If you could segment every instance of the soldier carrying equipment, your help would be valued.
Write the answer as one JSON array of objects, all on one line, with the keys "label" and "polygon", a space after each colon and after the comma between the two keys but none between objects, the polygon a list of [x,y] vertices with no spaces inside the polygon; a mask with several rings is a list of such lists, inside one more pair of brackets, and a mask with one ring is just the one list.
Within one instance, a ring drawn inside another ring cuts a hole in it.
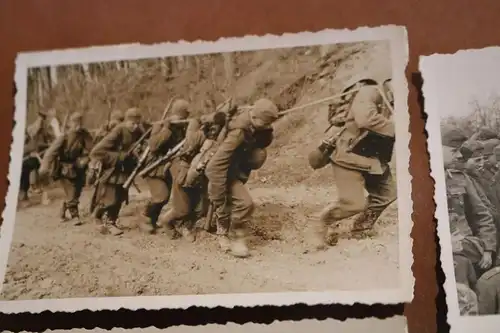
[{"label": "soldier carrying equipment", "polygon": [[[124,189],[128,189],[133,183],[135,178],[139,172],[145,165],[148,159],[149,154],[151,149],[148,145],[141,155],[138,160],[137,166],[135,167],[133,171],[123,185]],[[172,105],[175,100],[176,99],[172,98],[165,109],[160,120],[162,122],[164,121]],[[144,134],[139,141],[138,144],[141,144],[144,139],[151,133],[153,127],[150,127]]]},{"label": "soldier carrying equipment", "polygon": [[[392,120],[393,110],[392,104],[393,100],[390,85],[390,77],[385,75],[379,78],[372,74],[354,78],[348,82],[340,95],[347,97],[339,105],[348,105],[337,114],[330,109],[328,120],[332,126],[339,129],[331,138],[323,141],[317,149],[309,154],[309,161],[312,169],[319,169],[331,163],[335,175],[337,191],[339,195],[338,200],[324,209],[319,220],[313,222],[312,240],[316,249],[326,249],[328,245],[336,245],[337,238],[333,228],[334,222],[347,218],[359,213],[351,233],[356,237],[365,237],[386,207],[396,199],[396,191],[389,165],[392,155],[395,136],[395,128]],[[363,191],[367,191],[371,194],[366,200]],[[372,184],[366,188],[367,183]]]}]

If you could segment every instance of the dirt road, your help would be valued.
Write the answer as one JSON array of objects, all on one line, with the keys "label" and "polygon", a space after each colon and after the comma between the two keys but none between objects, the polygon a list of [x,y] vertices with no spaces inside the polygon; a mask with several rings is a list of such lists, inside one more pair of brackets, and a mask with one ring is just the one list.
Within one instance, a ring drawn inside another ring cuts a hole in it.
[{"label": "dirt road", "polygon": [[[147,193],[135,194],[129,206],[125,207],[120,223],[131,228],[120,237],[99,234],[90,220],[81,227],[60,223],[57,218],[59,199],[55,199],[50,206],[33,206],[19,210],[2,297],[8,299],[31,299],[99,296],[164,295],[223,293],[338,290],[369,289],[396,286],[398,277],[398,258],[397,227],[395,223],[396,206],[390,207],[377,226],[378,236],[374,239],[358,241],[345,238],[327,252],[307,253],[307,244],[304,239],[308,218],[333,199],[335,193],[329,188],[309,188],[302,186],[283,188],[270,187],[257,181],[252,184],[252,193],[258,206],[253,227],[257,234],[251,238],[252,258],[240,261],[218,251],[217,244],[211,235],[201,232],[195,244],[168,240],[165,235],[146,235],[136,228],[134,216],[141,208]],[[86,192],[82,205],[87,205],[90,194]],[[52,196],[61,196],[59,190],[55,189]],[[346,222],[343,229],[350,227]]]}]

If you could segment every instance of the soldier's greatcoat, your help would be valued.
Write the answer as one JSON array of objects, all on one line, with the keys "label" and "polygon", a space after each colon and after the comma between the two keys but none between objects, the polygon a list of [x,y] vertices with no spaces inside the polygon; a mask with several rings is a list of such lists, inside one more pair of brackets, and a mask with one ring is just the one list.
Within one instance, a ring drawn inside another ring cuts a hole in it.
[{"label": "soldier's greatcoat", "polygon": [[[323,210],[320,219],[324,225],[331,225],[336,221],[347,218],[361,212],[365,211],[367,215],[362,215],[353,228],[362,230],[371,228],[382,211],[396,199],[396,186],[388,162],[375,156],[371,157],[358,155],[352,151],[353,143],[366,132],[377,133],[380,137],[395,138],[395,129],[390,110],[385,103],[377,86],[371,85],[364,85],[355,94],[345,120],[345,130],[338,139],[336,148],[331,157],[338,197],[336,201]],[[375,152],[386,148],[379,146],[374,146],[369,149]],[[370,194],[365,198],[365,190]]]},{"label": "soldier's greatcoat", "polygon": [[77,131],[70,131],[57,138],[47,150],[42,161],[41,169],[48,170],[54,180],[60,180],[65,193],[65,197],[62,213],[63,217],[67,209],[70,213],[72,218],[79,217],[78,206],[81,192],[85,183],[85,173],[88,162],[88,157],[92,148],[92,136],[87,130],[83,129]]},{"label": "soldier's greatcoat", "polygon": [[197,184],[194,184],[190,187],[185,187],[185,182],[188,171],[194,159],[200,152],[200,150],[204,143],[206,138],[204,131],[200,128],[199,124],[192,124],[198,120],[192,120],[188,126],[183,146],[179,153],[173,160],[170,168],[173,179],[171,199],[172,206],[162,218],[162,224],[171,229],[182,226],[190,229],[197,218],[201,217],[206,209],[206,182],[203,175]]},{"label": "soldier's greatcoat", "polygon": [[[462,256],[470,261],[474,265],[480,262],[483,256],[483,251],[489,251],[493,253],[496,251],[497,241],[496,227],[491,213],[478,191],[478,186],[472,178],[462,171],[454,169],[446,169],[446,182],[450,228],[450,232],[457,240],[459,244],[454,252],[454,256]],[[461,260],[456,260],[455,271],[456,276],[464,276],[468,268],[467,261]]]},{"label": "soldier's greatcoat", "polygon": [[[169,201],[172,184],[172,175],[170,170],[168,160],[159,165],[146,176],[144,177],[148,185],[151,196],[150,202],[146,204],[143,214],[149,218],[152,227],[156,228],[157,221],[162,209]],[[153,125],[150,137],[148,141],[148,145],[150,152],[146,165],[167,154],[169,150],[181,142],[185,135],[185,125],[171,124],[168,118],[165,122]]]},{"label": "soldier's greatcoat", "polygon": [[227,135],[220,145],[207,166],[206,173],[209,182],[208,187],[208,193],[211,203],[219,209],[216,212],[218,219],[218,234],[226,234],[229,227],[229,218],[231,214],[231,226],[233,230],[242,230],[243,226],[250,220],[254,208],[254,204],[250,194],[244,185],[248,179],[250,171],[245,166],[248,159],[253,148],[265,148],[271,143],[272,139],[266,143],[265,147],[258,144],[258,140],[259,132],[269,131],[270,128],[260,130],[256,130],[251,123],[249,111],[243,111],[235,116],[229,123]]},{"label": "soldier's greatcoat", "polygon": [[25,139],[20,184],[20,195],[22,199],[26,199],[31,185],[37,185],[38,181],[38,171],[44,151],[46,150],[55,138],[55,135],[52,128],[46,122],[44,117],[39,116],[27,129],[25,135]]},{"label": "soldier's greatcoat", "polygon": [[118,217],[122,204],[128,199],[128,191],[121,187],[133,170],[137,162],[137,157],[132,154],[126,154],[133,145],[143,134],[141,130],[131,131],[127,128],[125,124],[118,125],[98,143],[94,147],[91,152],[90,157],[98,161],[102,164],[104,172],[96,189],[96,207],[95,216],[100,220],[105,212],[111,221],[115,221]]}]

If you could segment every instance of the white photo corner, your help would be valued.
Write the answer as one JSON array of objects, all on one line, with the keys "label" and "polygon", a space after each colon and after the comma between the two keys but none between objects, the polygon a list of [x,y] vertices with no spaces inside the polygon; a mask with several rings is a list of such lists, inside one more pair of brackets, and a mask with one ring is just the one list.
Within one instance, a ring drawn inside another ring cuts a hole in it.
[{"label": "white photo corner", "polygon": [[448,309],[447,318],[452,333],[469,332],[497,332],[500,324],[500,251],[500,174],[499,170],[500,152],[500,82],[497,74],[500,68],[500,47],[491,47],[483,49],[458,51],[454,54],[436,54],[420,58],[420,68],[423,78],[424,109],[428,116],[426,127],[428,134],[428,148],[430,153],[431,175],[435,181],[436,217],[441,250],[441,263],[446,278],[444,285]]},{"label": "white photo corner", "polygon": [[213,42],[198,41],[149,45],[133,44],[18,54],[16,62],[16,105],[8,189],[0,239],[1,313],[117,309],[142,309],[308,304],[392,304],[410,302],[413,297],[412,212],[409,138],[408,88],[405,72],[408,60],[407,29],[397,26],[380,27],[221,39]]}]

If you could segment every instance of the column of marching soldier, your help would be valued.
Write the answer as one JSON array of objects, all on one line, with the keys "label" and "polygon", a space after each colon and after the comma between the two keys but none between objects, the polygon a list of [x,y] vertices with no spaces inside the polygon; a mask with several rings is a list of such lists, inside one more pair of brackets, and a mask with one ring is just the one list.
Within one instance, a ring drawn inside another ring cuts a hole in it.
[{"label": "column of marching soldier", "polygon": [[[204,229],[216,234],[221,249],[237,257],[250,256],[246,239],[248,223],[254,211],[254,203],[246,185],[252,171],[261,168],[267,158],[266,148],[271,144],[274,136],[272,124],[288,111],[279,112],[277,107],[270,99],[261,98],[249,107],[238,106],[230,99],[218,107],[208,100],[201,117],[193,117],[190,102],[180,99],[171,100],[160,121],[149,123],[142,119],[140,110],[132,107],[124,113],[112,111],[106,124],[93,135],[82,126],[83,115],[79,112],[71,113],[63,127],[62,134],[55,138],[50,134],[47,113],[39,113],[39,119],[26,130],[24,155],[20,186],[20,200],[27,200],[31,174],[36,170],[43,185],[49,180],[59,180],[65,194],[60,213],[61,221],[73,220],[77,226],[83,223],[79,213],[79,200],[85,184],[93,188],[90,211],[99,231],[104,234],[119,235],[124,232],[118,220],[122,205],[128,202],[129,186],[136,186],[134,180],[138,174],[149,186],[150,198],[140,217],[140,228],[154,234],[160,226],[171,239],[182,238],[191,241],[195,240],[195,222],[204,218]],[[336,202],[325,208],[319,218],[312,221],[311,245],[316,251],[337,244],[335,222],[358,214],[351,233],[357,238],[370,237],[373,226],[386,207],[396,199],[396,191],[389,165],[394,145],[393,97],[390,77],[377,76],[369,73],[352,79],[330,105],[328,117],[333,132],[308,157],[311,168],[317,169],[332,165],[339,195]],[[162,215],[162,210],[169,201],[171,208]]]},{"label": "column of marching soldier", "polygon": [[500,313],[500,164],[500,135],[496,132],[483,127],[468,138],[462,130],[456,128],[445,130],[442,137],[449,217],[458,299],[461,315],[484,315]]}]

